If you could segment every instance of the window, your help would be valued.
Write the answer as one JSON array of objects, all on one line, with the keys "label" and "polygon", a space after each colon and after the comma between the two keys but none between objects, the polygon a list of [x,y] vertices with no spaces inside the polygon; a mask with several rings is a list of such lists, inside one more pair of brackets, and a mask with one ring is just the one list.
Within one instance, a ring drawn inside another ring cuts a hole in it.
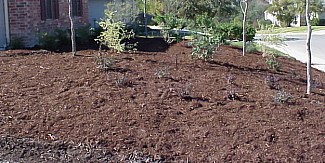
[{"label": "window", "polygon": [[72,0],[72,10],[73,16],[82,16],[82,0]]},{"label": "window", "polygon": [[41,18],[42,20],[51,19],[58,19],[59,17],[59,5],[58,0],[40,0],[41,10]]}]

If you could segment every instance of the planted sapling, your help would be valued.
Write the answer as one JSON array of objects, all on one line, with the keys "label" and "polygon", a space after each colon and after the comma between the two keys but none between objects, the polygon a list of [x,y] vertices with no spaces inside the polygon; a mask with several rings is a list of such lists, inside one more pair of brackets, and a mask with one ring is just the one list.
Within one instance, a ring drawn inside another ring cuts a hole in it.
[{"label": "planted sapling", "polygon": [[162,69],[156,69],[155,74],[159,79],[162,78],[167,77],[169,74],[169,69],[170,68],[166,67]]},{"label": "planted sapling", "polygon": [[227,83],[228,84],[230,88],[227,90],[226,94],[227,94],[226,98],[233,101],[236,100],[240,100],[240,98],[237,92],[235,87],[237,86],[235,85],[236,77],[234,75],[230,74],[226,77]]},{"label": "planted sapling", "polygon": [[133,85],[132,81],[131,81],[127,78],[123,76],[116,79],[116,85],[120,87],[128,87]]},{"label": "planted sapling", "polygon": [[181,91],[180,95],[182,99],[187,100],[191,100],[192,98],[190,94],[191,90],[190,91],[190,86],[191,85],[187,84],[185,86]]},{"label": "planted sapling", "polygon": [[271,69],[275,71],[279,71],[281,66],[280,64],[275,57],[271,56],[273,57],[269,57],[266,61],[266,63],[269,67]]},{"label": "planted sapling", "polygon": [[279,86],[277,82],[278,82],[278,78],[273,75],[268,75],[265,79],[265,83],[267,84],[269,88],[273,89],[277,89],[275,90],[279,89]]},{"label": "planted sapling", "polygon": [[285,104],[289,102],[289,101],[292,97],[291,95],[283,90],[281,90],[277,92],[274,97],[274,101],[277,103]]},{"label": "planted sapling", "polygon": [[105,71],[111,70],[112,69],[114,64],[114,60],[113,58],[98,56],[96,56],[95,59],[97,66],[98,69]]}]

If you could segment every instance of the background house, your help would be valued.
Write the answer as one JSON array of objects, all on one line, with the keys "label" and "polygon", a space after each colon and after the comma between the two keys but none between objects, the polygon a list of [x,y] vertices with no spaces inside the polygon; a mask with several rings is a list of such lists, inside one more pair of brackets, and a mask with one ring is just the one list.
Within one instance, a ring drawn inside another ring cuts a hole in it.
[{"label": "background house", "polygon": [[[295,18],[294,18],[293,22],[290,23],[290,26],[295,27],[297,27],[306,25],[306,19],[304,14],[296,14]],[[278,20],[277,20],[276,16],[266,11],[264,12],[265,20],[270,20],[274,25],[281,26],[281,22]],[[320,25],[325,25],[325,12],[321,12],[323,13],[316,13],[312,14],[312,17],[321,19],[320,20]],[[272,4],[273,0],[264,0],[270,4]],[[325,0],[323,0],[323,4],[325,4]]]},{"label": "background house", "polygon": [[[38,43],[38,37],[40,33],[47,32],[52,32],[57,28],[64,29],[69,28],[70,25],[68,17],[68,4],[66,0],[0,0],[0,48],[4,48],[8,46],[10,41],[17,39],[23,41],[24,45],[28,47],[32,47]],[[88,25],[88,0],[73,0],[73,13],[75,20],[76,26]]]}]

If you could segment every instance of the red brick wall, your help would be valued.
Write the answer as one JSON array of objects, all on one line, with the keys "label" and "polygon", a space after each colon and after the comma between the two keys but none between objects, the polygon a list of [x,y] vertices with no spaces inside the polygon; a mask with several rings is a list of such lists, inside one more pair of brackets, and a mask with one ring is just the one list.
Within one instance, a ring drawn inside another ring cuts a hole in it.
[{"label": "red brick wall", "polygon": [[[59,19],[55,19],[41,20],[41,15],[40,0],[9,0],[8,3],[9,13],[9,17],[10,33],[11,39],[19,38],[23,39],[24,42],[27,47],[31,47],[38,43],[38,37],[40,33],[47,32],[51,32],[58,28],[65,29],[69,28],[70,25],[68,15],[68,5],[67,0],[59,0]],[[82,17],[75,17],[76,26],[87,25],[88,23],[88,0],[83,0],[83,13]]]}]

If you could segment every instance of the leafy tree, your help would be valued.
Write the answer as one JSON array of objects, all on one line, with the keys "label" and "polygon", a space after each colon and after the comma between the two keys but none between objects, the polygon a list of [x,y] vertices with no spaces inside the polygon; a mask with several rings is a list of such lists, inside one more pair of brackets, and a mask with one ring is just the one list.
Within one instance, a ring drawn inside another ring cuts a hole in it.
[{"label": "leafy tree", "polygon": [[194,19],[199,15],[207,15],[208,17],[215,18],[216,21],[221,22],[225,22],[233,19],[233,17],[237,15],[238,11],[236,8],[236,0],[188,0],[174,1],[174,2],[170,0],[162,0],[162,1],[164,5],[164,11],[166,12],[170,12],[177,13],[178,16],[183,18],[190,19]]},{"label": "leafy tree", "polygon": [[268,6],[268,2],[267,4],[264,0],[249,0],[249,5],[247,11],[247,23],[248,21],[251,25],[252,24],[257,20],[264,20],[264,13]]},{"label": "leafy tree", "polygon": [[[269,13],[273,14],[278,20],[284,23],[285,23],[286,26],[289,26],[290,24],[294,19],[297,14],[304,14],[305,12],[306,1],[304,0],[274,0],[272,4],[270,5],[268,9],[267,9]],[[309,2],[309,12],[312,13],[318,13],[324,11],[324,5],[322,0],[313,0]]]},{"label": "leafy tree", "polygon": [[268,8],[268,12],[274,15],[280,21],[284,23],[285,23],[286,26],[290,26],[290,24],[294,19],[298,9],[298,7],[295,1],[293,0],[274,0],[270,7]]},{"label": "leafy tree", "polygon": [[[163,10],[163,4],[161,0],[146,0],[146,13],[150,15],[155,15]],[[143,13],[144,5],[144,1],[142,0],[135,0],[135,1],[137,8],[139,8]]]}]

